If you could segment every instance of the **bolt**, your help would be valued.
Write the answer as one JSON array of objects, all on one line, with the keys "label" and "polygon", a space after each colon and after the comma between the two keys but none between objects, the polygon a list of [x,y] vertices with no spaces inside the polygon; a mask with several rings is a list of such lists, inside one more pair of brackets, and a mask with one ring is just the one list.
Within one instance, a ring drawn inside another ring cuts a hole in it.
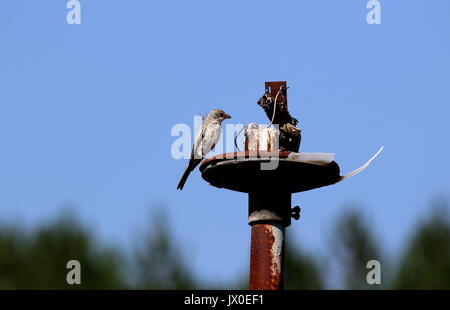
[{"label": "bolt", "polygon": [[295,219],[295,220],[299,220],[300,216],[301,208],[299,206],[295,206],[295,207],[291,209],[291,217]]}]

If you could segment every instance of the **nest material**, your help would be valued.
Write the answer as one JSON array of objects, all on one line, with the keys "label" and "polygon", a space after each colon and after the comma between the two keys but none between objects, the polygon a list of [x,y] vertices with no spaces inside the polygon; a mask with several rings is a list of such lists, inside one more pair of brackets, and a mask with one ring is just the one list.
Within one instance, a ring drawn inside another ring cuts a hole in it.
[{"label": "nest material", "polygon": [[[282,102],[280,103],[274,104],[274,99],[269,94],[265,94],[258,100],[258,104],[265,112],[267,116],[272,122],[274,124],[278,124],[280,132],[280,138],[279,142],[280,150],[287,151],[298,152],[300,146],[301,138],[301,129],[297,128],[298,120],[290,115],[287,109],[287,104],[285,104],[286,100],[283,100],[286,95],[284,91],[282,92],[283,96],[281,98]],[[275,116],[274,113],[274,105],[275,107]]]}]

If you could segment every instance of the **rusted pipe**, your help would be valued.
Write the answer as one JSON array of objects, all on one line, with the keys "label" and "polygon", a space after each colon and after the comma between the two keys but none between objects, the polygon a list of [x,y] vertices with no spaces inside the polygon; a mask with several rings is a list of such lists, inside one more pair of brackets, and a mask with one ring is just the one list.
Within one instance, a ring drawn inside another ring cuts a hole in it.
[{"label": "rusted pipe", "polygon": [[285,236],[285,227],[290,225],[291,221],[291,194],[287,193],[273,192],[267,191],[265,192],[249,193],[249,223],[252,227],[251,232],[250,274],[250,284],[249,286],[251,290],[279,290],[283,289],[283,283]]},{"label": "rusted pipe", "polygon": [[285,228],[280,222],[274,221],[266,223],[257,223],[252,226],[251,241],[250,266],[250,290],[279,290],[283,289],[283,280],[285,236]]}]

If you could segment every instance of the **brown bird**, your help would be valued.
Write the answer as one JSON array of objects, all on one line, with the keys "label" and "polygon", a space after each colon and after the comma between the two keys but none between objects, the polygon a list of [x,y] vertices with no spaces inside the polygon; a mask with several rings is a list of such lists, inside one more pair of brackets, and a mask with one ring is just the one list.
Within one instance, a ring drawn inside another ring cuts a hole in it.
[{"label": "brown bird", "polygon": [[232,118],[222,110],[215,109],[208,113],[194,139],[194,143],[192,148],[191,157],[188,165],[181,178],[177,188],[178,189],[182,190],[187,179],[189,175],[210,151],[214,148],[220,137],[221,132],[221,128],[220,126],[223,120]]}]

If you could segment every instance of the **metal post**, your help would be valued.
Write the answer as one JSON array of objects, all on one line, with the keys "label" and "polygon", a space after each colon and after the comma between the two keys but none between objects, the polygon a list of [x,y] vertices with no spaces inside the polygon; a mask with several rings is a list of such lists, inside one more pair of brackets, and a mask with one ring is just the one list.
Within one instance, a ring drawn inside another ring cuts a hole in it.
[{"label": "metal post", "polygon": [[249,223],[252,227],[251,232],[250,274],[249,288],[252,290],[283,290],[284,268],[285,236],[285,227],[290,225],[291,209],[291,193],[266,193],[249,193]]},{"label": "metal post", "polygon": [[284,269],[285,231],[285,227],[278,222],[270,222],[266,224],[256,224],[252,225],[251,240],[250,267],[250,280],[249,286],[250,290],[282,290],[283,288]]}]

